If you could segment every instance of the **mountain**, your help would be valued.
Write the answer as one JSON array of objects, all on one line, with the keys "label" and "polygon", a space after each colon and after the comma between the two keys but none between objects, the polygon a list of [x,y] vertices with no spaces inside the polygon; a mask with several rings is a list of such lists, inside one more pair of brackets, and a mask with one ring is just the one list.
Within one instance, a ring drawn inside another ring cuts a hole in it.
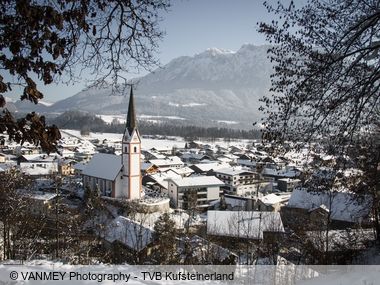
[{"label": "mountain", "polygon": [[[184,56],[174,59],[166,65],[143,77],[139,78],[135,90],[135,102],[138,114],[141,118],[150,119],[178,119],[197,124],[209,124],[216,122],[231,124],[244,123],[249,126],[260,117],[258,109],[259,105],[259,98],[267,94],[270,86],[270,75],[272,71],[272,66],[266,55],[268,46],[257,46],[246,44],[235,52],[214,48],[208,49],[204,52],[193,56]],[[125,114],[128,106],[128,90],[124,96],[119,93],[112,94],[112,89],[96,89],[92,88],[60,101],[50,106],[43,106],[44,111],[61,112],[73,109],[108,115]]]}]

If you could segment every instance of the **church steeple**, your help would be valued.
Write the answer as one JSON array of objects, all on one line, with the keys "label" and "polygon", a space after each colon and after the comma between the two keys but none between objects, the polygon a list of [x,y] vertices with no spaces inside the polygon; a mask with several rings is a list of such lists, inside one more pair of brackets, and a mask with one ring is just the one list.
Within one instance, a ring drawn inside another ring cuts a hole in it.
[{"label": "church steeple", "polygon": [[135,199],[140,199],[143,194],[142,190],[141,169],[141,140],[137,125],[132,85],[131,87],[129,103],[126,126],[122,142],[122,180],[122,193],[118,196],[123,196],[130,200]]},{"label": "church steeple", "polygon": [[134,104],[133,89],[132,85],[131,84],[130,95],[129,104],[127,118],[126,127],[128,131],[129,135],[131,135],[134,129],[136,129],[137,126],[136,121],[136,117]]}]

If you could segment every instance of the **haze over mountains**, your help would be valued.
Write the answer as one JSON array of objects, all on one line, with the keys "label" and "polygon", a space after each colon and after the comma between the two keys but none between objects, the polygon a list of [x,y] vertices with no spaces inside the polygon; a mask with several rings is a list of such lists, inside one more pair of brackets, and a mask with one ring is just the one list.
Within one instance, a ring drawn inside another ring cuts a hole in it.
[{"label": "haze over mountains", "polygon": [[[134,91],[138,116],[147,119],[151,118],[158,119],[175,119],[199,125],[204,123],[219,122],[234,125],[250,125],[260,117],[258,109],[259,105],[259,98],[267,94],[270,86],[270,75],[272,71],[272,66],[266,55],[268,46],[256,46],[247,44],[242,46],[238,51],[234,52],[213,48],[209,49],[204,52],[191,57],[187,56],[176,58],[161,68],[139,79]],[[127,109],[129,93],[125,94],[112,94],[112,89],[96,89],[92,88],[81,92],[73,96],[57,102],[49,106],[45,105],[39,105],[37,110],[45,112],[62,112],[70,110],[77,110],[88,111],[96,114],[115,115],[125,114]],[[20,111],[30,111],[30,107],[37,108],[31,104],[16,102],[15,106]]]}]

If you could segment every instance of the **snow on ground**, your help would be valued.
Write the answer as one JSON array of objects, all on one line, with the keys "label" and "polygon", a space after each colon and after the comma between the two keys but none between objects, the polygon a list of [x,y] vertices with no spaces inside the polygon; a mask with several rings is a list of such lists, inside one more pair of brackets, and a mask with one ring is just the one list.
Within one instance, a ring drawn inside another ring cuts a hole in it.
[{"label": "snow on ground", "polygon": [[[141,142],[142,149],[147,150],[154,148],[158,150],[170,150],[174,147],[181,148],[185,148],[186,141],[181,137],[166,137],[166,139],[157,139],[142,137],[142,144]],[[97,139],[100,141],[107,140],[108,142],[119,143],[121,142],[123,134],[113,133],[102,133],[92,132],[87,136],[81,136],[80,131],[78,130],[62,129],[62,136],[65,138],[70,137],[70,136],[84,141],[88,141],[93,139]],[[245,139],[233,140],[226,140],[219,138],[221,139],[216,139],[211,142],[209,140],[203,139],[198,140],[197,142],[202,144],[214,146],[218,146],[226,148],[234,146],[238,148],[244,149],[248,144],[252,144],[252,140]]]},{"label": "snow on ground", "polygon": [[180,107],[194,107],[201,106],[205,106],[208,104],[203,103],[199,103],[193,102],[184,104],[180,104],[171,102],[169,102],[169,106]]},{"label": "snow on ground", "polygon": [[[153,229],[155,223],[162,214],[163,213],[154,212],[156,213],[148,213],[150,214],[142,213],[136,213],[135,215],[128,217],[135,221],[140,223],[144,226],[148,228]],[[183,229],[185,226],[189,218],[188,214],[184,212],[179,212],[172,210],[170,212],[170,217],[175,223],[175,227],[178,229]]]},{"label": "snow on ground", "polygon": [[141,119],[158,119],[160,118],[172,120],[186,120],[185,118],[176,116],[166,116],[150,115],[143,114],[139,116],[136,116]]},{"label": "snow on ground", "polygon": [[238,124],[238,122],[236,121],[220,120],[216,120],[217,123],[221,123],[229,125]]},{"label": "snow on ground", "polygon": [[96,116],[102,119],[102,120],[108,124],[115,122],[120,123],[118,124],[125,123],[126,121],[126,115],[122,114],[123,115],[98,115]]},{"label": "snow on ground", "polygon": [[325,272],[330,273],[317,278],[306,280],[301,281],[297,284],[304,285],[321,285],[319,284],[328,285],[334,285],[343,284],[350,285],[357,284],[370,285],[379,284],[380,276],[380,266],[367,266],[326,266],[324,269]]}]

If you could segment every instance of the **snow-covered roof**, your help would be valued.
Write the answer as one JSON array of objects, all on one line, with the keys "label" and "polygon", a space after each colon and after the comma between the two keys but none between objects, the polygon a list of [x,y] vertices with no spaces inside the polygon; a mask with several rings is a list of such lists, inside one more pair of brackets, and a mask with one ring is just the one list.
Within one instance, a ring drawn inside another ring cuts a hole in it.
[{"label": "snow-covered roof", "polygon": [[276,212],[267,212],[245,211],[208,211],[207,226],[207,233],[212,235],[236,237],[255,239],[263,239],[263,232],[269,231],[270,232],[284,232],[284,229],[281,218],[280,213]]},{"label": "snow-covered roof", "polygon": [[188,153],[184,153],[181,157],[183,159],[187,159],[202,160],[204,158],[209,158],[209,156],[205,154],[199,153],[194,153],[186,152]]},{"label": "snow-covered roof", "polygon": [[192,166],[199,168],[201,171],[206,172],[211,170],[215,170],[214,171],[221,168],[225,168],[229,166],[229,164],[217,162],[213,162],[211,163],[203,163],[195,164]]},{"label": "snow-covered roof", "polygon": [[270,193],[272,194],[269,194],[259,199],[260,200],[266,205],[271,205],[279,203],[282,201],[282,198],[276,195],[277,194]]},{"label": "snow-covered roof", "polygon": [[228,168],[224,168],[216,170],[214,171],[217,173],[218,173],[226,175],[231,175],[231,176],[244,174],[247,175],[252,175],[255,173],[253,172],[248,170],[241,167],[232,167]]},{"label": "snow-covered roof", "polygon": [[221,186],[225,185],[223,182],[214,176],[195,176],[193,177],[187,177],[179,179],[172,179],[171,181],[179,187],[201,186]]},{"label": "snow-covered roof", "polygon": [[369,195],[358,196],[353,193],[348,191],[322,192],[307,191],[307,189],[302,188],[298,189],[295,189],[292,193],[288,203],[288,207],[299,208],[310,210],[320,206],[325,205],[331,212],[331,218],[334,220],[338,220],[352,222],[359,222],[363,218],[367,217],[371,210],[372,200]]},{"label": "snow-covered roof", "polygon": [[55,156],[44,154],[26,154],[21,156],[26,160],[30,162],[51,162],[55,160],[60,156],[56,155],[53,155]]},{"label": "snow-covered roof", "polygon": [[182,175],[186,175],[190,174],[194,172],[195,171],[190,168],[186,166],[187,167],[173,168],[169,168],[165,171],[167,172],[171,172],[171,171],[182,176]]},{"label": "snow-covered roof", "polygon": [[150,163],[159,167],[161,166],[176,165],[182,165],[184,164],[180,158],[176,156],[171,156],[164,159],[153,159],[149,160]]},{"label": "snow-covered roof", "polygon": [[246,207],[247,200],[243,199],[240,199],[232,197],[225,197],[225,200],[226,204],[231,205],[231,207],[237,207],[235,206],[239,207],[244,208]]},{"label": "snow-covered roof", "polygon": [[92,158],[85,168],[82,173],[84,175],[100,178],[113,181],[116,178],[122,167],[121,157],[116,155],[110,154],[100,153],[96,153]]},{"label": "snow-covered roof", "polygon": [[[130,217],[137,223],[142,225],[147,228],[151,229],[153,232],[154,226],[155,224],[162,214],[163,213],[157,212],[153,212],[155,213],[139,213],[131,214],[134,216]],[[188,214],[184,212],[180,212],[169,210],[168,214],[170,215],[170,219],[176,224],[174,225],[176,229],[183,229],[189,219],[189,215]]]},{"label": "snow-covered roof", "polygon": [[20,163],[20,170],[24,173],[28,175],[36,176],[41,175],[50,175],[58,172],[58,166],[57,162],[45,161],[47,162],[24,162]]},{"label": "snow-covered roof", "polygon": [[149,169],[152,165],[151,163],[147,162],[142,162],[141,165],[141,170],[145,170]]},{"label": "snow-covered roof", "polygon": [[326,212],[330,212],[329,208],[325,205],[323,204],[321,205],[316,207],[309,210],[309,212],[311,212],[319,209],[324,211]]},{"label": "snow-covered roof", "polygon": [[300,175],[300,171],[299,170],[295,168],[291,169],[283,169],[279,170],[271,168],[264,168],[262,172],[263,175],[275,176],[291,178],[297,177]]},{"label": "snow-covered roof", "polygon": [[288,183],[298,183],[302,181],[300,179],[290,178],[281,178],[277,180],[280,181]]},{"label": "snow-covered roof", "polygon": [[152,240],[152,230],[126,217],[119,216],[112,221],[112,222],[107,228],[105,236],[105,240],[111,243],[117,241],[138,252],[144,249]]},{"label": "snow-covered roof", "polygon": [[171,179],[180,179],[181,177],[182,176],[178,174],[171,171],[167,172],[159,172],[154,174],[148,175],[164,188],[168,189],[168,180]]}]

